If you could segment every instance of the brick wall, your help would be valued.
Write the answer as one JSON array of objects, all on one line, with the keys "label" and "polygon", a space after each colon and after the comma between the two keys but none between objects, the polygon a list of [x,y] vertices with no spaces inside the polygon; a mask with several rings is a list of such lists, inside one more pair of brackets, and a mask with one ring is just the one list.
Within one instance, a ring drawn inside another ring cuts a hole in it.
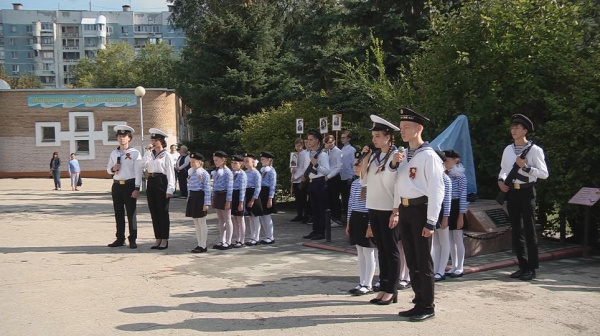
[{"label": "brick wall", "polygon": [[[27,103],[27,96],[31,94],[73,94],[77,95],[96,94],[131,94],[134,89],[96,90],[0,90],[0,177],[32,177],[47,176],[49,172],[49,162],[53,152],[58,151],[63,163],[61,167],[66,177],[67,164],[71,150],[71,140],[61,141],[59,146],[36,146],[35,129],[36,122],[61,122],[61,132],[69,132],[69,112],[93,112],[94,122],[94,130],[98,131],[102,130],[102,121],[124,121],[136,131],[131,144],[136,148],[141,148],[141,136],[139,112],[139,105],[135,107],[113,108],[104,107],[90,108],[28,108]],[[145,144],[149,143],[148,129],[154,127],[159,128],[169,135],[168,144],[178,142],[178,113],[181,109],[179,99],[173,91],[154,89],[147,89],[143,101],[144,133]],[[106,169],[109,153],[117,147],[113,145],[104,145],[102,140],[90,140],[90,146],[94,145],[95,155],[94,159],[80,159],[83,176],[94,177],[108,177]]]}]

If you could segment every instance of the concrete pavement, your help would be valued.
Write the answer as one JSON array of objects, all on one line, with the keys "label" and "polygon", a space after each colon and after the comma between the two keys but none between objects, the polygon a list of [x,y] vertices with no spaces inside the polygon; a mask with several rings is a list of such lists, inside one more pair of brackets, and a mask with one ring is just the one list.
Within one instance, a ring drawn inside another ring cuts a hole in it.
[{"label": "concrete pavement", "polygon": [[[161,252],[149,249],[154,240],[145,198],[138,200],[139,249],[105,247],[114,239],[114,221],[109,191],[111,180],[85,179],[82,192],[52,191],[52,179],[2,179],[0,183],[0,262],[2,266],[0,277],[0,330],[3,335],[119,335],[139,331],[159,335],[191,335],[217,332],[232,335],[262,334],[295,335],[417,334],[421,335],[462,334],[510,335],[520,333],[531,335],[596,335],[600,313],[600,259],[566,259],[542,263],[537,280],[530,283],[509,279],[510,268],[481,272],[440,283],[436,288],[436,318],[422,323],[410,323],[398,317],[396,312],[410,307],[412,290],[399,293],[399,304],[375,307],[367,302],[370,297],[353,297],[345,293],[358,282],[355,255],[303,247],[300,237],[310,231],[307,225],[289,223],[292,213],[281,213],[274,216],[276,244],[196,255],[187,252],[196,246],[193,222],[184,217],[185,200],[173,199],[171,205],[171,238],[169,249]],[[209,219],[209,242],[216,240],[215,215],[211,213]]]}]

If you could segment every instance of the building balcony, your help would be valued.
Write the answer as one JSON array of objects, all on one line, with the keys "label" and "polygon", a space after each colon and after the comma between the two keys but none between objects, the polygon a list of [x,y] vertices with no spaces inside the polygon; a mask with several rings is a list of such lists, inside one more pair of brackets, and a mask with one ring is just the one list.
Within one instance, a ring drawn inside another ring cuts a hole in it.
[{"label": "building balcony", "polygon": [[62,46],[62,49],[65,50],[79,50],[80,48],[80,46]]},{"label": "building balcony", "polygon": [[62,33],[62,37],[72,37],[79,38],[80,36],[80,34],[78,33],[68,32],[64,32],[66,33]]},{"label": "building balcony", "polygon": [[63,59],[63,62],[71,63],[75,63],[79,61],[81,59]]},{"label": "building balcony", "polygon": [[41,30],[40,35],[43,36],[54,36],[54,31],[52,30]]}]

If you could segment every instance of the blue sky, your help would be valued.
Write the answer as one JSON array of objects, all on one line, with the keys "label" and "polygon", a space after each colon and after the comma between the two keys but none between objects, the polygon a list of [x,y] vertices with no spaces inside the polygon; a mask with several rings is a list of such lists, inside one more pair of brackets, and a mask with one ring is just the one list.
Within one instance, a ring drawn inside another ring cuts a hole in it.
[{"label": "blue sky", "polygon": [[[0,0],[0,9],[12,9],[12,3],[22,3],[24,10],[55,10],[59,8],[62,10],[89,10],[89,0]],[[132,7],[132,11],[167,11],[167,4],[166,0],[91,0],[92,4],[92,10],[97,11],[122,11],[122,5],[129,5]]]}]

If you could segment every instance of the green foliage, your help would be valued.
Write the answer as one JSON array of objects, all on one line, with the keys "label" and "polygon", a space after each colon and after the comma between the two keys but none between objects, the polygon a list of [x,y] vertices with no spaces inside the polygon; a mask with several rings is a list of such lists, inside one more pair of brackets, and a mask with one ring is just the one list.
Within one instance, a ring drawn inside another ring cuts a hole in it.
[{"label": "green foliage", "polygon": [[158,44],[147,44],[136,54],[132,45],[125,42],[108,45],[105,50],[100,50],[95,60],[87,59],[82,59],[73,71],[75,79],[75,87],[86,88],[128,88],[140,86],[152,88],[172,88],[174,84],[173,74],[176,62],[176,58],[173,49],[164,43]]},{"label": "green foliage", "polygon": [[44,88],[38,77],[31,74],[27,74],[21,75],[17,77],[12,76],[8,76],[5,71],[4,66],[0,63],[0,78],[8,83],[12,89],[39,89]]}]

